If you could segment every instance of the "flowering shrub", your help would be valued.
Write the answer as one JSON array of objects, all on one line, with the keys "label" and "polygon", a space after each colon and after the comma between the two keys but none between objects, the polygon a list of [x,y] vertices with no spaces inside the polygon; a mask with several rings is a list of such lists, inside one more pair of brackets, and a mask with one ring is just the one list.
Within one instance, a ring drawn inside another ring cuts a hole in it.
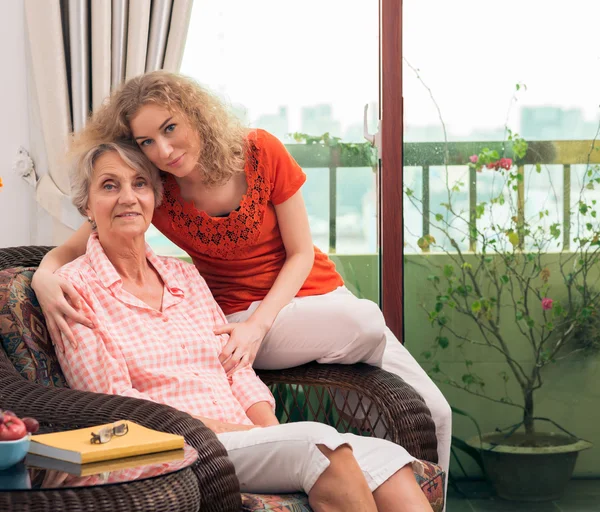
[{"label": "flowering shrub", "polygon": [[[545,170],[528,154],[529,144],[509,130],[504,154],[485,148],[469,157],[465,164],[479,173],[493,173],[498,185],[484,201],[478,196],[472,211],[460,210],[456,198],[457,186],[446,182],[448,199],[443,204],[446,214],[436,214],[430,223],[450,243],[438,243],[433,235],[425,234],[417,244],[425,252],[435,249],[447,254],[442,265],[439,258],[423,258],[433,271],[427,278],[436,292],[433,304],[423,304],[431,324],[437,331],[433,347],[422,354],[430,361],[432,378],[482,397],[518,408],[522,411],[525,432],[534,435],[534,394],[544,383],[544,367],[589,347],[574,343],[576,339],[600,332],[600,293],[591,285],[598,280],[600,257],[600,219],[595,201],[585,194],[600,184],[600,169],[591,165],[585,170],[579,198],[573,205],[567,237],[561,232],[563,225],[550,220],[551,213],[541,204],[530,218],[526,217],[524,201],[526,172],[539,174]],[[508,368],[498,376],[505,384],[514,378],[521,392],[521,400],[512,400],[507,390],[504,396],[489,396],[485,390],[485,380],[476,370],[473,361],[465,360],[465,371],[458,380],[445,373],[438,358],[439,352],[453,344],[461,347],[466,344],[493,349],[504,356]],[[516,354],[524,343],[531,346],[531,361],[517,360]],[[409,188],[404,192],[415,207],[423,212],[423,204]],[[470,240],[470,252],[463,251],[460,237]]]}]

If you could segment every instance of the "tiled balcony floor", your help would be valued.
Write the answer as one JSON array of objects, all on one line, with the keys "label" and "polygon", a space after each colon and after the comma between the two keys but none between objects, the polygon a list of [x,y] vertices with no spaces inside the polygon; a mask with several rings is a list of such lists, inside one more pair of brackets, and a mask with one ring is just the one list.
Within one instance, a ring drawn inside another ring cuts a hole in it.
[{"label": "tiled balcony floor", "polygon": [[559,501],[544,503],[533,503],[511,502],[494,497],[488,486],[485,482],[458,482],[459,487],[466,493],[467,498],[462,498],[454,489],[449,489],[447,512],[586,512],[600,512],[600,479],[596,480],[575,480],[571,481],[564,496]]}]

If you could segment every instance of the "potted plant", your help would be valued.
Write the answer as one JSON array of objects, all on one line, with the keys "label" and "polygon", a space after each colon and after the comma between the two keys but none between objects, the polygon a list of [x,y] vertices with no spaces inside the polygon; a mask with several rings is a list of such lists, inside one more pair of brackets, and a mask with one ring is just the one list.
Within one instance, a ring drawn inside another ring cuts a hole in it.
[{"label": "potted plant", "polygon": [[[578,198],[563,225],[541,202],[534,216],[526,217],[525,190],[526,173],[540,173],[548,171],[536,162],[536,153],[525,140],[508,130],[508,139],[499,150],[485,148],[465,158],[471,177],[487,175],[487,190],[477,190],[477,201],[462,209],[458,196],[463,183],[448,183],[442,212],[431,216],[432,231],[420,238],[417,245],[425,252],[435,249],[446,254],[445,263],[438,265],[430,258],[423,258],[432,269],[428,278],[435,300],[424,305],[431,325],[437,330],[433,347],[422,355],[432,363],[430,373],[434,379],[521,411],[521,422],[507,429],[477,436],[468,443],[480,450],[487,475],[499,496],[508,499],[535,501],[555,499],[560,495],[571,476],[578,453],[592,445],[567,432],[549,419],[536,417],[535,396],[546,380],[544,368],[576,353],[593,349],[597,344],[600,313],[600,290],[592,285],[597,279],[600,260],[600,218],[596,201],[590,198],[588,192],[600,184],[600,169],[596,166],[586,166]],[[452,343],[481,347],[501,354],[507,368],[499,377],[506,383],[514,379],[521,396],[489,396],[484,389],[488,376],[482,377],[473,362],[465,359],[466,372],[458,378],[447,375],[437,356]],[[405,189],[405,195],[423,213],[422,202],[411,189]],[[529,347],[530,360],[525,362],[517,355],[524,345]],[[540,431],[540,424],[551,424],[554,431]]]}]

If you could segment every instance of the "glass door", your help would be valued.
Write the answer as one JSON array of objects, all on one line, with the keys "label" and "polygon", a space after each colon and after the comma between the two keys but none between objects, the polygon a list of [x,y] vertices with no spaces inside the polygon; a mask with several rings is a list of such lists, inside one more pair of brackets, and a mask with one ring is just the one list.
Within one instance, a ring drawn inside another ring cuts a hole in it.
[{"label": "glass door", "polygon": [[[404,246],[405,336],[407,347],[432,375],[451,404],[474,415],[483,433],[521,421],[523,398],[516,367],[529,377],[536,367],[542,371],[535,385],[536,416],[549,417],[562,427],[594,443],[600,442],[600,435],[590,411],[597,409],[598,338],[580,326],[581,318],[597,318],[598,260],[600,185],[599,110],[600,52],[596,27],[600,11],[600,2],[573,0],[560,9],[551,9],[545,1],[404,0],[404,226],[404,234],[397,233],[398,247]],[[596,475],[600,462],[597,452],[578,459],[574,477]],[[464,439],[474,435],[472,424],[457,418],[453,434]],[[540,430],[556,428],[538,422]]]}]

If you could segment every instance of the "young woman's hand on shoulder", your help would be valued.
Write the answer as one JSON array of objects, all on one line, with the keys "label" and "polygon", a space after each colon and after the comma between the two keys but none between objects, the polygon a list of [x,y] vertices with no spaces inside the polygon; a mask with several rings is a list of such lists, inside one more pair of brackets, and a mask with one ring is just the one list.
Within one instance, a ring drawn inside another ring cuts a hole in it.
[{"label": "young woman's hand on shoulder", "polygon": [[67,323],[67,317],[75,322],[85,325],[90,328],[94,327],[94,323],[79,311],[81,298],[76,289],[65,279],[47,270],[40,269],[34,274],[35,284],[35,291],[44,315],[49,333],[56,348],[65,352],[61,332],[74,348],[78,346],[72,332]]},{"label": "young woman's hand on shoulder", "polygon": [[53,272],[85,253],[87,241],[92,231],[90,225],[86,222],[76,231],[68,241],[47,253],[33,277],[32,285],[43,312],[51,339],[59,350],[64,351],[64,346],[61,332],[75,349],[77,345],[72,332],[67,323],[67,318],[73,321],[94,328],[93,322],[80,312],[81,297],[75,288],[68,281]]}]

